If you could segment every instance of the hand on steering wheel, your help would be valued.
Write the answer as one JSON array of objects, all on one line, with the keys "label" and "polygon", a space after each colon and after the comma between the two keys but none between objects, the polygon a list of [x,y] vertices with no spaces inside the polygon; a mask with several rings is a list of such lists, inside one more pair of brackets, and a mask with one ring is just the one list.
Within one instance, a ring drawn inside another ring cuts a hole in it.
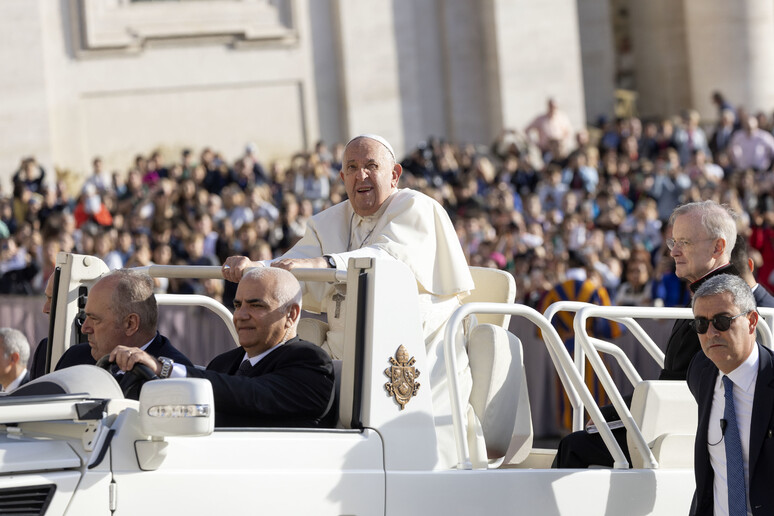
[{"label": "hand on steering wheel", "polygon": [[[116,378],[126,398],[130,399],[139,400],[139,395],[143,384],[148,381],[159,379],[153,370],[146,365],[141,363],[136,363],[132,369],[121,375],[117,375]],[[110,354],[104,356],[97,361],[96,366],[106,370],[112,374],[111,367],[117,363],[110,360]]]}]

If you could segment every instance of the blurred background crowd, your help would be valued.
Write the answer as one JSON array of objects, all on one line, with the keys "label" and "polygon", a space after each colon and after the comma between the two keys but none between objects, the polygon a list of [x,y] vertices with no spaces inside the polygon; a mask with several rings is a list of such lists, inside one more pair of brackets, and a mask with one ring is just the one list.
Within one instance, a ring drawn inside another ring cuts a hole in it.
[{"label": "blurred background crowd", "polygon": [[[740,233],[747,237],[759,283],[774,291],[774,204],[772,164],[774,157],[773,117],[765,113],[748,113],[717,94],[712,97],[718,109],[716,120],[701,120],[695,110],[653,121],[635,118],[601,119],[587,129],[575,130],[555,102],[549,98],[545,112],[524,129],[504,131],[487,147],[429,138],[404,157],[401,187],[417,189],[436,199],[448,210],[470,264],[507,270],[515,276],[518,302],[537,307],[551,287],[568,279],[591,280],[605,288],[614,304],[680,306],[687,301],[686,286],[676,278],[666,245],[668,216],[679,203],[710,199],[726,204],[738,213]],[[72,175],[47,171],[32,157],[24,158],[13,178],[13,190],[0,196],[0,294],[41,294],[60,250],[101,257],[111,269],[152,264],[219,265],[228,255],[241,254],[256,260],[279,256],[302,236],[310,216],[347,198],[338,174],[344,144],[318,142],[313,150],[300,152],[285,162],[264,162],[256,145],[247,144],[243,154],[230,161],[215,149],[184,150],[177,156],[155,151],[137,156],[126,170],[105,170],[99,156],[93,159],[93,168],[75,180]],[[234,286],[222,281],[158,280],[157,292],[206,294],[229,304]]]}]

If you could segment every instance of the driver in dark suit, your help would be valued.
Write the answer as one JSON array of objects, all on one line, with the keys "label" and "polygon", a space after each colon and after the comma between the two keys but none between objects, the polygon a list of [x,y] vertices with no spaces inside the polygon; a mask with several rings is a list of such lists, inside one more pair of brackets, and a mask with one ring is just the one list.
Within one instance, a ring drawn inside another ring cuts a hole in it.
[{"label": "driver in dark suit", "polygon": [[167,357],[168,360],[187,365],[193,365],[191,361],[171,344],[167,338],[157,332],[158,308],[153,292],[153,280],[146,274],[128,269],[115,270],[103,277],[90,289],[84,310],[85,316],[81,330],[88,338],[88,343],[80,343],[69,348],[62,356],[56,366],[56,370],[79,364],[95,364],[98,359],[110,354],[118,345],[127,351],[124,353],[133,353],[142,350],[155,357]]},{"label": "driver in dark suit", "polygon": [[294,276],[286,270],[266,267],[249,270],[239,282],[235,298],[233,320],[238,334],[240,346],[215,357],[205,370],[175,364],[168,370],[162,361],[144,352],[136,352],[120,346],[111,352],[111,357],[123,370],[129,370],[138,362],[150,367],[159,377],[198,377],[208,379],[212,384],[215,402],[215,424],[219,427],[315,427],[333,426],[334,412],[333,407],[334,381],[333,365],[330,358],[322,349],[297,337],[297,329],[301,308],[301,288]]}]

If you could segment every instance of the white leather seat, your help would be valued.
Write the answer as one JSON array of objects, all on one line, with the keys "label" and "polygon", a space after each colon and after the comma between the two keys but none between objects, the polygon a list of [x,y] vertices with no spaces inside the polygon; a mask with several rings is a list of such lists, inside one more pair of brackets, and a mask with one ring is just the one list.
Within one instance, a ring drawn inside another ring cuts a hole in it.
[{"label": "white leather seat", "polygon": [[326,341],[326,337],[328,330],[328,324],[322,320],[308,317],[300,318],[297,329],[297,333],[300,338],[308,341],[318,346],[323,346]]},{"label": "white leather seat", "polygon": [[[470,271],[474,281],[475,287],[468,296],[463,299],[463,303],[480,302],[514,303],[516,293],[516,287],[515,280],[509,272],[491,268],[477,267],[470,267]],[[502,314],[476,314],[477,322],[482,323],[494,324],[507,329],[510,319],[510,315]]]},{"label": "white leather seat", "polygon": [[492,324],[479,324],[472,329],[469,337],[468,352],[473,383],[470,402],[482,425],[490,466],[496,467],[503,463],[517,464],[527,458],[532,448],[533,432],[531,421],[531,413],[523,361],[521,341],[512,334],[500,326]]},{"label": "white leather seat", "polygon": [[[630,409],[633,417],[661,468],[693,468],[693,456],[695,436],[697,425],[697,405],[685,382],[652,380],[640,382],[635,388]],[[627,443],[629,447],[633,468],[643,468],[643,462],[640,454],[636,449],[631,435],[627,433]]]}]

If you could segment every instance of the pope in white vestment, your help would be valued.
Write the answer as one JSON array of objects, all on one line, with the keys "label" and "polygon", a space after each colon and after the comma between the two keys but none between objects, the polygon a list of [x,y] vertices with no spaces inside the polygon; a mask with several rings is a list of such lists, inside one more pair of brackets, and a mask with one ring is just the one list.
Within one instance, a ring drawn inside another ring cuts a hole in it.
[{"label": "pope in white vestment", "polygon": [[[407,265],[416,278],[428,364],[439,453],[439,467],[453,467],[457,461],[451,418],[451,406],[442,345],[447,321],[474,285],[467,263],[453,225],[441,205],[431,198],[417,191],[396,188],[401,170],[388,143],[378,136],[368,135],[352,139],[345,149],[341,175],[346,184],[349,199],[313,216],[308,223],[306,233],[298,243],[282,256],[271,263],[276,266],[305,267],[335,267],[344,271],[351,257],[382,257],[396,259]],[[486,466],[486,453],[478,420],[469,407],[467,421],[471,458],[475,466]],[[313,284],[305,288],[303,303],[305,310],[325,312],[331,303],[332,287],[322,284]],[[458,338],[455,346],[457,358],[460,393],[466,401],[471,393],[472,381],[463,339]],[[329,332],[329,347],[334,358],[340,351],[339,343]],[[234,260],[241,257],[229,257],[226,266],[237,268],[256,265]],[[394,170],[388,184],[384,177],[385,169]],[[349,167],[370,172],[348,171]],[[357,162],[355,167],[347,164],[352,161]],[[362,181],[353,178],[360,173]]]}]

